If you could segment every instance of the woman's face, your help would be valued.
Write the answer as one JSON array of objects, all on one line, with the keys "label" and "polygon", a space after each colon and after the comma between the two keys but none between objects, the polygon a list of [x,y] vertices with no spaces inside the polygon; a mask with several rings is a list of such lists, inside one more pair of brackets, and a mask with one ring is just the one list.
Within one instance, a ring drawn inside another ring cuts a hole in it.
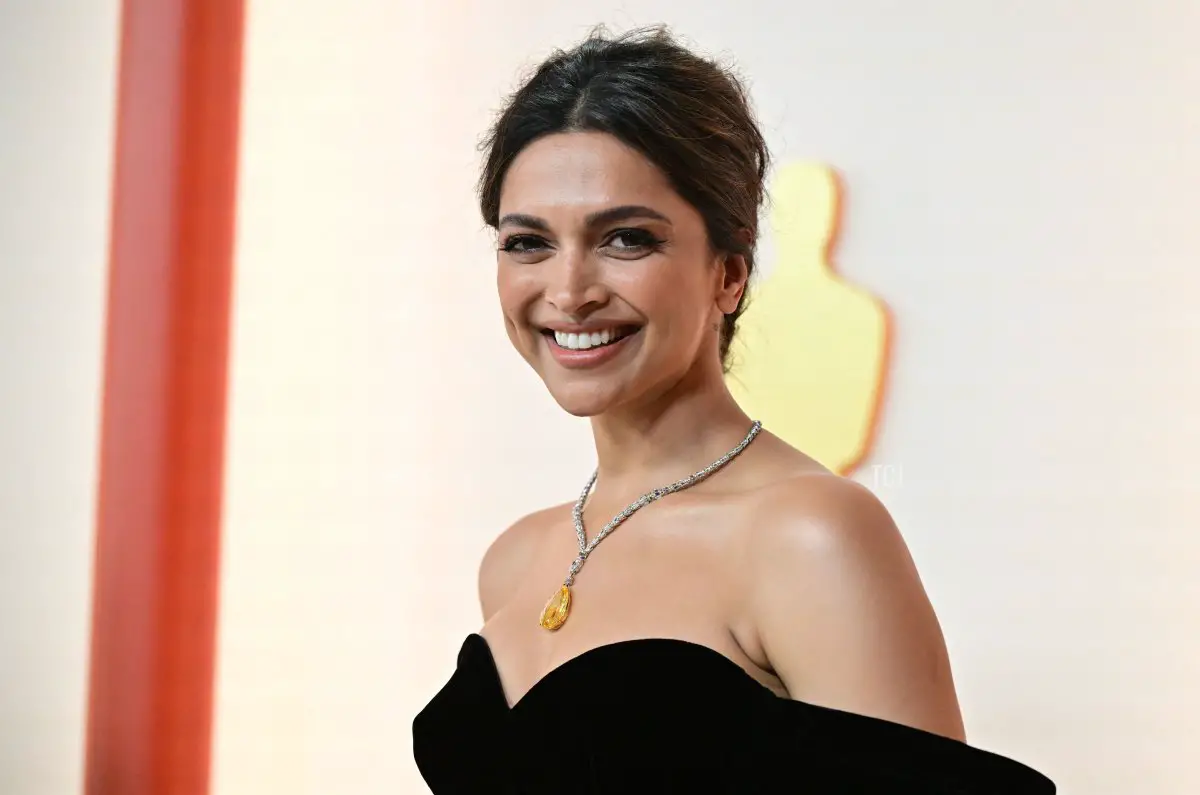
[{"label": "woman's face", "polygon": [[554,398],[568,413],[591,417],[631,401],[661,396],[690,374],[721,378],[717,335],[723,313],[734,311],[745,283],[745,262],[713,251],[701,215],[674,191],[664,174],[645,156],[605,133],[559,133],[536,140],[518,155],[504,178],[499,205],[498,290],[508,334],[514,346],[543,379]]}]

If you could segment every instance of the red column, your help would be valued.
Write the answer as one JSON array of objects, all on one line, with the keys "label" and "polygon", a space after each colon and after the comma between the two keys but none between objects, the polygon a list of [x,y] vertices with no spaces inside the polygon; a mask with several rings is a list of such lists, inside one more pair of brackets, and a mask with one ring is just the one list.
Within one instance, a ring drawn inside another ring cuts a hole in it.
[{"label": "red column", "polygon": [[230,303],[243,28],[243,0],[124,0],[121,32],[96,537],[85,782],[86,795],[201,795],[208,792]]}]

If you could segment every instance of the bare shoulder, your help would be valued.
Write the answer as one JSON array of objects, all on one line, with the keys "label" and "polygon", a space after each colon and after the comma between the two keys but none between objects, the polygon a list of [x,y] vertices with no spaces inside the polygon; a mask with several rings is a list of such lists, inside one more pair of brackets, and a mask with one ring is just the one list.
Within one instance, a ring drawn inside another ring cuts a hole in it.
[{"label": "bare shoulder", "polygon": [[823,471],[814,471],[798,474],[774,483],[757,494],[752,507],[754,521],[747,531],[746,541],[756,560],[769,564],[779,552],[790,558],[802,552],[804,560],[828,565],[830,557],[861,564],[866,557],[876,564],[886,559],[892,563],[911,563],[905,543],[890,513],[874,493],[854,480]]},{"label": "bare shoulder", "polygon": [[490,544],[481,561],[478,580],[479,596],[485,622],[511,599],[529,570],[546,535],[546,530],[556,523],[561,524],[564,512],[569,513],[570,505],[559,505],[530,514],[518,520],[506,529]]},{"label": "bare shoulder", "polygon": [[855,481],[828,473],[813,472],[777,482],[756,497],[744,540],[753,623],[764,653],[793,698],[901,723],[952,737],[963,738],[962,724],[942,632],[907,546],[888,510],[870,490]]},{"label": "bare shoulder", "polygon": [[[766,605],[781,588],[790,591],[784,604],[802,595],[809,603],[826,605],[850,595],[867,583],[875,590],[910,593],[921,587],[916,568],[903,537],[886,507],[870,490],[855,481],[827,472],[808,472],[774,483],[757,495],[749,509],[750,519],[742,541],[752,583]],[[762,617],[769,621],[777,618],[773,613]],[[792,615],[791,620],[804,617]]]}]

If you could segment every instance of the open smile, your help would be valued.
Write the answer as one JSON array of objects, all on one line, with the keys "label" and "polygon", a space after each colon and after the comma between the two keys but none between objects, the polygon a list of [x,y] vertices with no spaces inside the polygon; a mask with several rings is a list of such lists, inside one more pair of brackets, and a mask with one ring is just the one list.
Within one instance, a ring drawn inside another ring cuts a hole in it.
[{"label": "open smile", "polygon": [[579,332],[570,332],[552,329],[543,329],[542,334],[552,355],[559,364],[570,369],[580,369],[594,367],[607,362],[625,349],[641,330],[638,326],[625,325]]}]

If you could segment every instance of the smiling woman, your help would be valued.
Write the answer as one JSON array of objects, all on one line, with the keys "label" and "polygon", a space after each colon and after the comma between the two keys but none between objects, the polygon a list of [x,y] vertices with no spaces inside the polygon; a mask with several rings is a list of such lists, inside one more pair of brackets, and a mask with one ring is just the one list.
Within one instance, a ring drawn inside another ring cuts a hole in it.
[{"label": "smiling woman", "polygon": [[670,178],[645,155],[612,134],[588,130],[548,133],[524,147],[508,167],[500,195],[498,284],[501,304],[512,343],[539,374],[563,409],[580,416],[594,416],[653,391],[668,390],[688,373],[705,380],[720,377],[721,341],[731,336],[752,262],[749,250],[737,254],[711,245],[705,218],[677,192]]},{"label": "smiling woman", "polygon": [[720,67],[653,29],[611,39],[599,34],[545,62],[510,100],[489,136],[480,190],[483,218],[497,230],[497,286],[507,335],[565,411],[591,420],[599,464],[575,502],[533,513],[499,535],[483,558],[479,579],[484,628],[466,638],[452,679],[414,721],[415,759],[434,792],[777,792],[781,781],[815,792],[1053,793],[1053,783],[1019,763],[967,746],[942,633],[907,548],[888,513],[869,491],[830,472],[747,417],[725,386],[725,361],[752,273],[768,155],[741,83]]},{"label": "smiling woman", "polygon": [[[583,323],[548,320],[536,327],[547,339],[547,347],[558,363],[565,367],[579,369],[597,365],[609,360],[626,347],[642,327],[639,323],[610,318],[595,317]],[[653,224],[670,226],[670,219],[648,206],[620,206],[588,214],[584,219],[583,230],[585,237],[603,237],[601,244],[610,260],[637,260],[662,250],[667,238],[655,234],[647,225]],[[509,254],[509,262],[532,264],[546,259],[550,254],[545,237],[524,233],[520,230],[536,230],[552,236],[554,228],[543,218],[513,212],[500,219],[499,229],[509,232],[500,250]],[[602,146],[608,139],[597,137],[595,143]],[[568,303],[573,299],[565,295],[559,302]]]}]

